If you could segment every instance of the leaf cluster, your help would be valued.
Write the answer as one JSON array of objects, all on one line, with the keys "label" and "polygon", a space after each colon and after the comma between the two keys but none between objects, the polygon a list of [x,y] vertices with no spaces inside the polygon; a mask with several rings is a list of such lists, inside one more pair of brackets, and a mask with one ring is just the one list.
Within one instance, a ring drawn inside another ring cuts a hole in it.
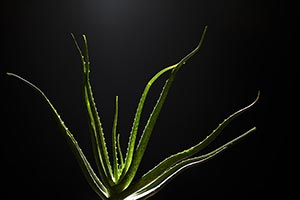
[{"label": "leaf cluster", "polygon": [[[82,51],[73,34],[72,35],[81,58],[83,73],[83,92],[86,110],[88,115],[91,141],[93,153],[97,168],[97,173],[94,171],[76,140],[61,118],[57,111],[44,92],[32,83],[17,75],[12,73],[7,74],[18,78],[32,87],[42,95],[53,112],[72,151],[75,156],[84,175],[91,188],[96,192],[101,199],[126,199],[130,200],[145,199],[153,195],[157,192],[170,180],[185,169],[202,163],[212,158],[229,147],[235,144],[243,138],[253,132],[256,128],[254,127],[243,134],[214,150],[202,155],[196,155],[213,141],[231,121],[249,109],[258,100],[259,94],[254,102],[232,114],[221,123],[206,138],[190,148],[173,155],[165,159],[144,175],[135,181],[133,181],[142,160],[154,127],[172,84],[177,73],[184,64],[193,56],[198,52],[203,42],[208,27],[205,27],[203,34],[196,48],[186,56],[179,62],[163,69],[153,76],[146,85],[140,99],[135,115],[130,135],[125,157],[120,145],[120,134],[117,134],[118,110],[118,96],[116,96],[115,103],[115,111],[112,130],[112,157],[109,159],[108,148],[105,140],[105,136],[95,102],[90,81],[90,64],[87,39],[83,34],[84,47]],[[151,87],[162,75],[168,73],[170,73],[162,89],[159,97],[151,113],[138,141],[137,140],[140,128],[140,121],[144,105]]]}]

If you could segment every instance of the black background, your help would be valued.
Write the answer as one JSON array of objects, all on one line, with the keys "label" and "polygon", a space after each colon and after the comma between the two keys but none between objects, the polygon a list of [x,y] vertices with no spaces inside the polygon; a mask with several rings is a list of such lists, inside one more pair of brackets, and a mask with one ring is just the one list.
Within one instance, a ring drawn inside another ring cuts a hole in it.
[{"label": "black background", "polygon": [[[80,41],[81,34],[87,34],[92,65],[91,79],[98,108],[109,146],[111,128],[114,110],[114,97],[119,95],[119,130],[124,152],[136,107],[141,93],[148,80],[161,69],[177,62],[194,48],[198,42],[205,25],[208,25],[208,32],[200,52],[187,63],[178,74],[154,131],[139,172],[140,176],[164,158],[197,143],[213,130],[223,119],[233,112],[247,105],[255,99],[257,91],[261,90],[261,99],[253,109],[232,123],[208,150],[219,146],[256,125],[257,131],[245,140],[216,158],[202,165],[189,169],[174,179],[161,191],[150,199],[199,199],[203,198],[246,199],[286,196],[291,194],[290,182],[293,178],[290,168],[293,164],[288,156],[293,150],[291,145],[286,145],[293,134],[292,94],[298,92],[292,88],[296,74],[291,71],[297,66],[293,47],[294,12],[288,9],[288,2],[251,0],[212,0],[208,1],[190,0],[175,1],[167,0],[156,0],[148,1],[128,0],[120,1],[114,0],[12,1],[5,3],[1,2],[1,57],[0,62],[2,131],[1,132],[1,158],[2,174],[1,195],[8,195],[6,199],[98,199],[95,193],[89,188],[54,119],[49,108],[37,93],[19,81],[5,75],[7,71],[18,74],[34,83],[45,92],[79,142],[89,160],[92,160],[87,122],[81,92],[81,68],[80,59],[70,34],[74,33]],[[149,95],[142,121],[143,126],[155,102],[166,76],[154,85]]]}]

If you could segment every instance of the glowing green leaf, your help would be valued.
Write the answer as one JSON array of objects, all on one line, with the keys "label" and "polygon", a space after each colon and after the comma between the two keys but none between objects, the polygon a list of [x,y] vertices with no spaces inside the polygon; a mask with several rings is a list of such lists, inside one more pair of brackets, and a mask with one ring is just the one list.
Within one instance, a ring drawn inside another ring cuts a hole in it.
[{"label": "glowing green leaf", "polygon": [[89,76],[90,72],[90,64],[88,52],[88,46],[86,37],[83,34],[84,46],[84,54],[81,50],[73,34],[72,35],[73,39],[80,54],[83,68],[83,86],[84,98],[89,119],[90,123],[91,134],[91,138],[94,156],[100,176],[106,186],[113,185],[113,176],[106,145],[103,130],[97,110],[96,105],[94,100]]},{"label": "glowing green leaf", "polygon": [[[125,176],[121,183],[118,186],[118,190],[123,190],[130,184],[134,177],[136,173],[148,144],[151,134],[162,107],[164,103],[170,88],[172,84],[176,74],[181,67],[199,50],[203,42],[207,30],[206,26],[199,43],[195,49],[185,57],[178,63],[161,71],[152,78],[148,83],[143,93],[137,110],[135,119],[133,127],[132,136],[130,142],[129,148],[129,152],[127,156],[133,157],[133,163],[131,163],[131,159],[129,160],[128,167],[125,164],[125,170],[129,169],[129,171]],[[135,152],[133,154],[134,146],[134,141],[135,141],[142,109],[147,95],[149,90],[152,85],[157,79],[161,75],[169,69],[173,69],[163,88],[159,98],[149,118]]]},{"label": "glowing green leaf", "polygon": [[140,187],[135,191],[131,191],[133,190],[129,189],[129,193],[130,195],[123,199],[128,200],[132,200],[144,198],[152,196],[160,190],[167,183],[171,180],[177,175],[182,172],[186,169],[193,166],[201,164],[206,161],[212,158],[226,149],[230,147],[242,139],[246,136],[253,132],[253,131],[257,129],[254,127],[245,133],[222,146],[206,154],[192,158],[189,158],[181,161],[165,170],[162,174],[157,175],[152,181],[144,185],[143,186],[138,183],[136,184]]},{"label": "glowing green leaf", "polygon": [[[202,141],[196,145],[188,149],[173,155],[169,157],[160,163],[155,167],[147,173],[135,183],[129,191],[131,191],[133,187],[137,190],[139,189],[137,188],[142,188],[151,183],[167,171],[169,170],[182,161],[198,153],[210,144],[221,132],[231,121],[252,107],[257,101],[259,97],[259,92],[258,95],[254,102],[242,109],[234,113],[227,118],[209,135]],[[242,138],[241,136],[224,145],[227,147]],[[255,130],[255,128],[253,128],[250,132],[247,132],[247,134],[242,135],[245,136],[249,133]]]},{"label": "glowing green leaf", "polygon": [[117,151],[118,153],[117,140],[117,133],[116,135],[117,130],[118,112],[118,96],[116,96],[115,103],[116,107],[115,108],[115,113],[113,122],[112,135],[112,151],[113,161],[113,165],[114,179],[116,183],[119,178],[119,173],[118,158]]},{"label": "glowing green leaf", "polygon": [[23,78],[15,74],[11,73],[6,74],[17,78],[21,80],[33,88],[41,94],[46,101],[47,103],[50,107],[63,132],[66,139],[72,151],[76,158],[85,177],[89,184],[92,188],[102,199],[106,199],[108,196],[108,191],[106,187],[104,185],[98,178],[91,167],[84,154],[78,144],[73,135],[69,130],[52,104],[45,94],[36,86],[30,82]]}]

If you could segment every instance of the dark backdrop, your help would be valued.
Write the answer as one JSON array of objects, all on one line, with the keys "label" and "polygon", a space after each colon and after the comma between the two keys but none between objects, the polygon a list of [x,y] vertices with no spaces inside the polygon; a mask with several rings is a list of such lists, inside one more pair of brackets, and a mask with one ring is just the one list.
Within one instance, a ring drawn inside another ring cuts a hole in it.
[{"label": "dark backdrop", "polygon": [[[143,161],[139,175],[144,173],[167,156],[189,147],[202,139],[230,114],[253,101],[258,91],[261,90],[261,100],[252,110],[233,122],[215,142],[210,149],[221,145],[256,125],[257,131],[239,144],[205,164],[189,169],[172,181],[152,199],[199,199],[203,198],[218,199],[249,199],[283,195],[288,196],[290,189],[287,172],[292,162],[286,157],[288,151],[286,143],[290,137],[292,122],[291,105],[294,80],[293,65],[292,34],[294,13],[287,10],[287,4],[280,1],[239,0],[212,0],[208,1],[190,0],[175,1],[169,0],[156,0],[148,1],[126,0],[122,1],[110,0],[74,0],[30,1],[12,0],[7,3],[0,3],[1,47],[0,71],[1,85],[1,164],[3,168],[1,178],[1,193],[8,199],[98,199],[85,181],[76,162],[59,130],[49,108],[37,93],[19,81],[5,75],[7,71],[16,73],[38,85],[47,95],[79,142],[88,158],[92,160],[87,122],[81,92],[81,68],[80,59],[70,34],[74,33],[80,41],[81,34],[86,34],[88,38],[92,65],[91,79],[98,108],[109,145],[114,106],[114,96],[119,95],[119,121],[118,130],[121,134],[122,146],[125,152],[128,137],[136,107],[143,88],[149,79],[162,68],[177,62],[194,48],[198,42],[205,25],[208,25],[208,32],[200,52],[187,63],[178,74],[159,119]],[[147,102],[142,122],[143,125],[155,102],[166,76],[154,85]]]}]

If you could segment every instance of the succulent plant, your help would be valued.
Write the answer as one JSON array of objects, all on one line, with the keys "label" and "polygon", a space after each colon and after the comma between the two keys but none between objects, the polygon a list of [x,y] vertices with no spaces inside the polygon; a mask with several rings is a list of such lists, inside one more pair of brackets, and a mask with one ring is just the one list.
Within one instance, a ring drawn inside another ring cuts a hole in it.
[{"label": "succulent plant", "polygon": [[[84,47],[83,52],[72,33],[72,36],[80,55],[83,68],[83,92],[86,108],[88,115],[91,140],[94,157],[97,168],[98,174],[94,171],[75,138],[63,121],[53,105],[41,89],[30,82],[15,74],[11,73],[6,74],[17,78],[29,85],[42,95],[53,112],[72,151],[75,156],[84,175],[88,183],[101,199],[124,199],[128,200],[145,199],[155,194],[172,179],[183,170],[192,166],[198,165],[212,158],[229,147],[237,143],[243,138],[256,130],[255,126],[246,132],[216,149],[202,155],[198,155],[200,151],[209,145],[231,121],[246,111],[255,104],[258,99],[259,94],[253,103],[235,112],[218,125],[204,140],[189,148],[176,154],[172,155],[161,162],[141,177],[134,180],[136,174],[141,162],[153,130],[162,107],[166,99],[167,95],[177,73],[184,64],[193,56],[197,53],[203,42],[208,27],[205,27],[199,43],[195,49],[177,63],[163,69],[153,76],[147,84],[141,96],[135,115],[134,120],[130,134],[126,155],[123,157],[120,141],[120,136],[117,132],[118,112],[118,96],[115,100],[115,112],[112,131],[112,154],[110,159],[108,152],[104,134],[92,92],[92,88],[90,82],[90,64],[87,39],[83,34]],[[155,81],[169,71],[169,75],[163,87],[159,97],[154,107],[142,132],[138,144],[137,138],[140,127],[140,120],[144,105],[149,91]]]}]

